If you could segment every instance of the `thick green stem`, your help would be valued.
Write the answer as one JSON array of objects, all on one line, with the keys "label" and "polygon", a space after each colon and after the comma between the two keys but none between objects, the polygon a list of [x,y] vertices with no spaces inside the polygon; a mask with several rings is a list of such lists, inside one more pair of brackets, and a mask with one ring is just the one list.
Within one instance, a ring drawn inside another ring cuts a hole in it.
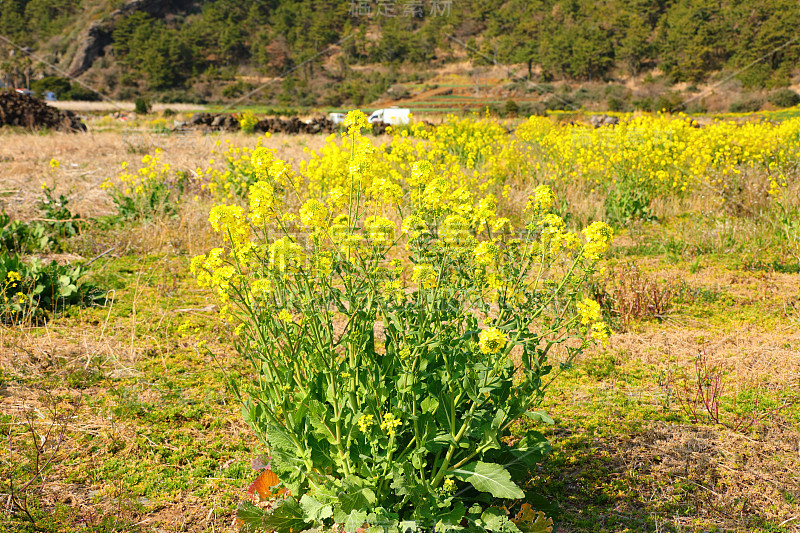
[{"label": "thick green stem", "polygon": [[431,482],[431,486],[435,488],[440,484],[448,468],[454,454],[464,434],[471,423],[474,412],[477,406],[477,405],[474,401],[471,407],[460,430],[454,437],[454,442],[451,443],[446,455],[440,468],[436,475]]}]

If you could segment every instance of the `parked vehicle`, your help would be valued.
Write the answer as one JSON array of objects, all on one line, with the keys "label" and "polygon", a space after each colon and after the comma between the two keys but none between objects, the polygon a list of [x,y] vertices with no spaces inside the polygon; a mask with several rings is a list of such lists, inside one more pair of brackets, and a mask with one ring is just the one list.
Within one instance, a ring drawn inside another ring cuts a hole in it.
[{"label": "parked vehicle", "polygon": [[337,125],[339,125],[343,123],[346,117],[346,113],[343,113],[331,112],[328,117],[330,121]]},{"label": "parked vehicle", "polygon": [[367,120],[371,123],[384,123],[392,125],[404,125],[409,123],[410,119],[410,109],[392,107],[385,109],[379,109],[373,112]]}]

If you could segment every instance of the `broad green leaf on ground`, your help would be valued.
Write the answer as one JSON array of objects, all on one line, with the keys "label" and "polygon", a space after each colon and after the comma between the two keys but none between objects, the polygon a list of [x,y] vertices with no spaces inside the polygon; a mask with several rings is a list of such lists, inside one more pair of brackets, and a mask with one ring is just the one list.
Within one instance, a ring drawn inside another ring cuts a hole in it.
[{"label": "broad green leaf on ground", "polygon": [[452,471],[453,476],[463,481],[469,482],[476,490],[489,493],[493,496],[499,498],[520,499],[525,497],[524,493],[511,479],[510,475],[501,465],[490,463],[484,463],[479,461],[468,464],[463,467]]},{"label": "broad green leaf on ground", "polygon": [[527,411],[524,415],[528,418],[535,421],[540,421],[544,423],[549,425],[553,425],[554,421],[546,412],[542,411]]},{"label": "broad green leaf on ground", "polygon": [[342,509],[346,513],[356,510],[366,509],[372,506],[376,501],[376,496],[373,490],[369,486],[364,486],[364,481],[354,476],[349,476],[343,480],[342,486],[344,490],[339,497]]},{"label": "broad green leaf on ground", "polygon": [[241,528],[243,532],[256,531],[264,526],[264,519],[266,514],[265,510],[256,506],[250,502],[244,501],[239,504],[236,513],[236,517],[242,524]]},{"label": "broad green leaf on ground", "polygon": [[271,513],[247,501],[240,503],[237,509],[236,517],[242,524],[242,531],[248,532],[265,531],[274,531],[278,533],[296,533],[308,528],[309,524],[302,518],[303,511],[295,500],[287,499]]},{"label": "broad green leaf on ground", "polygon": [[363,527],[365,521],[367,517],[367,513],[363,511],[352,510],[344,523],[344,533],[353,533],[359,528]]},{"label": "broad green leaf on ground", "polygon": [[481,518],[482,526],[485,530],[496,533],[520,533],[520,531],[514,523],[508,519],[508,517],[496,508],[489,508],[482,514]]},{"label": "broad green leaf on ground", "polygon": [[333,515],[332,507],[319,501],[307,494],[304,494],[300,500],[300,505],[304,512],[304,515],[306,519],[317,522],[321,521]]},{"label": "broad green leaf on ground", "polygon": [[271,514],[266,515],[263,521],[265,527],[269,530],[273,530],[277,533],[296,533],[307,529],[310,525],[303,517],[303,511],[297,501],[291,499],[287,499]]},{"label": "broad green leaf on ground", "polygon": [[461,522],[466,512],[466,509],[462,502],[457,502],[452,509],[448,509],[444,512],[436,514],[435,518],[437,522],[435,529],[438,531],[442,531],[448,529],[453,526],[458,526]]}]

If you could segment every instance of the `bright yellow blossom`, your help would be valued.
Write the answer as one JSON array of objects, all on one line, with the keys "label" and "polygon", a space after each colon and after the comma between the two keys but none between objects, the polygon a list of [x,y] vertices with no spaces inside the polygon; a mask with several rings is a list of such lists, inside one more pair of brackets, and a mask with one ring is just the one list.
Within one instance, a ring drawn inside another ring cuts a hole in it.
[{"label": "bright yellow blossom", "polygon": [[609,340],[612,333],[611,328],[604,322],[595,322],[591,327],[592,338],[599,341],[601,344],[606,345],[609,343]]},{"label": "bright yellow blossom", "polygon": [[587,325],[600,319],[601,311],[600,305],[595,301],[587,298],[577,304],[577,308],[580,319],[582,325]]},{"label": "bright yellow blossom", "polygon": [[396,428],[402,425],[402,421],[394,417],[393,413],[385,413],[383,417],[382,421],[380,425],[381,430],[385,433],[390,437],[394,436],[396,432]]},{"label": "bright yellow blossom", "polygon": [[293,266],[299,265],[303,258],[303,251],[301,247],[293,241],[288,236],[284,236],[270,245],[269,252],[270,267],[278,271],[284,271]]},{"label": "bright yellow blossom", "polygon": [[436,272],[430,264],[418,264],[413,267],[412,276],[412,280],[418,282],[421,287],[430,288],[435,286],[437,276]]},{"label": "bright yellow blossom", "polygon": [[502,331],[495,327],[493,327],[483,330],[479,334],[479,348],[481,352],[487,355],[494,355],[500,352],[505,346],[507,342],[506,336]]},{"label": "bright yellow blossom", "polygon": [[391,243],[394,238],[395,224],[386,218],[372,216],[367,218],[364,224],[364,229],[366,232],[371,243],[378,246],[384,246]]},{"label": "bright yellow blossom", "polygon": [[473,252],[475,257],[476,264],[480,266],[488,266],[496,260],[499,250],[496,244],[490,241],[483,241],[478,244]]},{"label": "bright yellow blossom", "polygon": [[249,216],[254,225],[261,226],[265,225],[273,214],[274,196],[274,189],[270,184],[264,181],[259,181],[250,186],[249,204],[250,208]]},{"label": "bright yellow blossom", "polygon": [[358,421],[359,428],[362,433],[366,433],[369,428],[373,425],[374,416],[370,414],[366,414],[361,416]]},{"label": "bright yellow blossom", "polygon": [[324,228],[328,214],[328,209],[319,200],[311,199],[306,202],[300,209],[300,220],[305,226],[313,228]]},{"label": "bright yellow blossom", "polygon": [[582,231],[586,239],[585,254],[588,258],[594,259],[598,257],[607,250],[613,238],[613,230],[607,223],[596,221]]}]

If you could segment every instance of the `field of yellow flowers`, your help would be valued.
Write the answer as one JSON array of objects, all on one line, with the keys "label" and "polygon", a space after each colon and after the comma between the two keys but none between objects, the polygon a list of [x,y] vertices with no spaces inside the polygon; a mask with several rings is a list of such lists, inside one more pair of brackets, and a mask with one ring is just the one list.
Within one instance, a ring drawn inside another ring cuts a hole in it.
[{"label": "field of yellow flowers", "polygon": [[329,136],[179,135],[136,130],[87,134],[84,138],[1,132],[0,171],[11,177],[2,187],[0,274],[0,419],[10,454],[0,459],[3,518],[13,531],[234,531],[242,525],[280,530],[433,527],[496,531],[793,531],[800,520],[800,279],[800,119],[711,119],[669,114],[624,116],[616,126],[596,128],[543,116],[504,122],[488,116],[447,117],[371,134],[365,116],[354,111],[339,134]]},{"label": "field of yellow flowers", "polygon": [[[419,123],[389,131],[389,136],[376,140],[363,136],[343,144],[336,134],[326,139],[324,146],[286,163],[299,175],[300,198],[319,198],[326,191],[340,191],[349,184],[351,163],[363,166],[362,179],[366,188],[384,188],[384,200],[396,201],[418,184],[411,166],[424,161],[453,197],[463,201],[486,197],[512,217],[516,214],[515,198],[533,184],[548,184],[562,200],[562,211],[567,212],[576,199],[596,206],[593,218],[605,220],[622,227],[629,221],[646,220],[696,209],[753,210],[791,198],[794,193],[792,177],[797,175],[800,138],[800,119],[794,118],[778,122],[715,120],[702,126],[690,116],[625,116],[618,126],[594,129],[579,123],[559,123],[550,118],[534,116],[519,123],[503,123],[489,118],[448,116],[438,128]],[[147,154],[137,172],[108,176],[102,187],[110,188],[115,196],[133,202],[141,202],[147,188],[155,188],[175,180],[217,200],[242,200],[259,177],[251,155],[265,139],[260,139],[248,146],[221,146],[206,164],[176,173],[155,154]]]}]

